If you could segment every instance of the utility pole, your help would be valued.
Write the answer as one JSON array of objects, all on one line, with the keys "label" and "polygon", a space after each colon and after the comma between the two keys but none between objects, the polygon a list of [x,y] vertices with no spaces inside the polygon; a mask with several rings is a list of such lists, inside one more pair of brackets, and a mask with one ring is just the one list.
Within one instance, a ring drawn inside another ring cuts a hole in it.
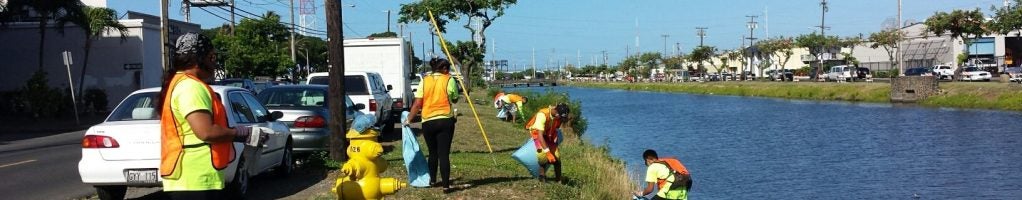
[{"label": "utility pole", "polygon": [[535,55],[535,48],[533,48],[532,51],[532,65],[533,69],[532,78],[535,79],[536,66]]},{"label": "utility pole", "polygon": [[291,60],[292,62],[297,63],[296,58],[296,54],[295,35],[295,25],[294,4],[294,0],[290,0],[290,9],[289,9],[291,25],[290,36],[290,40]]},{"label": "utility pole", "polygon": [[231,32],[230,32],[232,36],[234,35],[236,23],[235,25],[235,9],[236,5],[234,0],[231,0],[230,6],[231,18],[231,24],[230,29],[231,27]]},{"label": "utility pole", "polygon": [[696,27],[697,31],[697,35],[700,39],[700,42],[699,46],[704,46],[704,42],[703,44],[704,38],[705,38],[707,33],[706,32],[707,27]]},{"label": "utility pole", "polygon": [[171,43],[169,40],[169,33],[168,29],[169,25],[169,20],[168,16],[169,12],[169,0],[161,0],[161,12],[160,21],[161,21],[160,34],[162,59],[162,68],[164,72],[171,68],[170,63],[170,51],[168,47]]},{"label": "utility pole", "polygon": [[391,14],[391,10],[387,9],[389,10],[384,11],[387,13],[387,29],[386,27],[387,32],[390,32],[391,31],[390,26],[391,19],[390,21]]},{"label": "utility pole", "polygon": [[[749,16],[745,16],[749,18],[749,22],[747,22],[747,26],[749,29],[749,36],[748,38],[750,42],[749,45],[751,47],[755,45],[755,40],[758,39],[754,37],[754,29],[757,28],[758,23],[754,20],[758,17],[750,14]],[[751,72],[757,69],[754,69],[753,61],[753,57],[750,51],[749,57],[748,68]],[[743,69],[739,72],[741,75],[741,79],[745,81],[745,76],[744,69]],[[753,48],[747,48],[750,50]]]},{"label": "utility pole", "polygon": [[608,51],[604,50],[602,51],[601,51],[603,55],[603,65],[605,65],[606,66],[608,61],[607,61],[608,59],[607,52]]},{"label": "utility pole", "polygon": [[664,38],[664,48],[663,55],[665,58],[668,54],[667,53],[667,38],[670,36],[667,34],[663,34],[660,36]]},{"label": "utility pole", "polygon": [[[328,0],[325,1],[326,9],[328,45],[329,51],[328,55],[329,63],[329,77],[328,102],[342,102],[346,92],[344,90],[344,83],[341,78],[344,72],[344,60],[342,44],[343,44],[343,39],[341,28],[343,19],[340,1]],[[329,154],[331,159],[343,162],[347,160],[347,156],[343,152],[347,147],[347,143],[343,136],[342,131],[348,128],[343,120],[346,119],[346,110],[345,106],[330,106],[329,113],[331,117],[329,123],[329,127],[340,127],[336,129],[330,128],[329,145],[335,148],[329,148]]]},{"label": "utility pole", "polygon": [[[819,26],[820,30],[821,36],[825,37],[825,30],[829,27],[825,26],[825,13],[829,11],[827,0],[821,0],[820,7],[821,5],[821,25]],[[818,65],[816,72],[817,76],[817,79],[819,79],[819,75],[822,70],[824,66],[824,56],[827,52],[826,45],[820,47],[820,57],[818,58],[819,62],[819,67]]]},{"label": "utility pole", "polygon": [[[897,76],[900,77],[904,77],[904,68],[900,67],[905,63],[901,63],[901,42],[902,41],[898,40],[896,45],[893,50],[897,53]],[[897,0],[897,32],[901,34],[901,28],[903,28],[904,24],[901,24],[901,0]],[[1009,0],[1005,0],[1006,3]]]},{"label": "utility pole", "polygon": [[625,57],[631,56],[630,55],[630,46],[628,45],[624,46],[626,47],[626,52]]}]

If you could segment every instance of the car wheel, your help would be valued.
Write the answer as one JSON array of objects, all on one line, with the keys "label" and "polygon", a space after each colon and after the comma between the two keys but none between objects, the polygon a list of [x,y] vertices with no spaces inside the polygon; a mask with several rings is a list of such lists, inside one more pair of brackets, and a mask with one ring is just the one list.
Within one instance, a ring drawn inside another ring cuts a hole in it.
[{"label": "car wheel", "polygon": [[97,192],[97,196],[102,200],[119,200],[124,199],[126,192],[126,186],[94,186]]},{"label": "car wheel", "polygon": [[245,199],[245,198],[249,184],[249,173],[246,169],[247,166],[244,166],[245,160],[244,156],[238,160],[237,168],[235,171],[235,175],[232,180],[229,184],[227,188],[230,199]]},{"label": "car wheel", "polygon": [[294,170],[294,163],[295,163],[293,155],[293,147],[292,140],[289,138],[284,149],[282,159],[280,165],[274,170],[277,176],[282,178],[290,176]]}]

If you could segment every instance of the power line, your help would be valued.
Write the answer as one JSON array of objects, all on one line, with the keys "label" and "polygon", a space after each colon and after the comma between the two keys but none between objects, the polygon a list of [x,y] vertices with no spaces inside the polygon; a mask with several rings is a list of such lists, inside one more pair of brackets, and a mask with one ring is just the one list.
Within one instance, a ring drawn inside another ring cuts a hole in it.
[{"label": "power line", "polygon": [[230,20],[226,18],[213,13],[213,12],[210,11],[205,9],[205,7],[197,7],[201,10],[204,11],[209,14],[221,19],[225,21],[230,21]]},{"label": "power line", "polygon": [[[305,32],[313,32],[318,35],[326,35],[327,31],[319,30],[302,26],[298,25],[295,25],[296,29],[300,29],[304,31]],[[257,18],[266,20],[264,16],[262,16],[256,15],[250,12],[237,8],[235,8],[235,9],[254,16]],[[285,26],[291,26],[291,24],[290,23],[282,22],[278,21],[277,23]],[[246,19],[255,19],[251,17],[243,15],[238,15]],[[224,8],[220,7],[217,7],[225,11],[230,12]]]}]

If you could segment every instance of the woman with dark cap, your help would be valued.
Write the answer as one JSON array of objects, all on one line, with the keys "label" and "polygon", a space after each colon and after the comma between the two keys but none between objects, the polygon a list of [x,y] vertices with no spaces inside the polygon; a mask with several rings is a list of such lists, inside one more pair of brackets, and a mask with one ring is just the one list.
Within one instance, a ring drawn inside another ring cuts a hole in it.
[{"label": "woman with dark cap", "polygon": [[[422,78],[422,83],[419,90],[415,91],[415,100],[410,110],[409,116],[416,116],[422,110],[422,134],[425,139],[429,152],[427,161],[430,177],[433,182],[431,185],[442,185],[445,193],[451,192],[450,173],[450,161],[449,157],[456,120],[451,104],[458,102],[458,89],[455,81],[450,75],[450,63],[445,59],[432,59],[430,63],[432,73]],[[437,171],[438,167],[442,177],[441,181],[437,182]],[[408,117],[404,124],[410,124],[412,117]]]},{"label": "woman with dark cap", "polygon": [[250,133],[250,128],[246,127],[228,128],[226,112],[218,96],[206,82],[211,80],[216,67],[216,53],[208,38],[197,33],[187,33],[178,38],[174,52],[172,66],[164,72],[162,88],[159,100],[161,122],[161,162],[160,171],[163,189],[172,199],[219,199],[226,198],[221,191],[225,188],[223,170],[235,157],[235,151],[232,140],[247,138]]}]

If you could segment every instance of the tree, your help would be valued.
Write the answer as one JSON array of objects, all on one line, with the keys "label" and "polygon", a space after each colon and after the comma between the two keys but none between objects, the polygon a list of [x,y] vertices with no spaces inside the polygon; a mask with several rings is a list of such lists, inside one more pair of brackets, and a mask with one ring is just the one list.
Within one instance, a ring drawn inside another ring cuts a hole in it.
[{"label": "tree", "polygon": [[447,46],[451,48],[451,53],[456,58],[457,66],[461,71],[463,82],[466,86],[470,88],[474,86],[485,86],[485,84],[482,80],[482,70],[478,70],[483,63],[484,55],[482,50],[472,41],[456,41],[456,44],[452,44],[448,42]]},{"label": "tree", "polygon": [[[766,55],[769,56],[775,56],[778,62],[775,69],[779,70],[783,69],[790,59],[794,52],[793,52],[796,47],[795,43],[791,37],[785,37],[781,36],[776,38],[771,39],[770,38],[773,50],[773,55]],[[783,73],[780,74],[783,75]]]},{"label": "tree", "polygon": [[[839,47],[839,41],[838,37],[834,36],[825,36],[814,32],[810,34],[806,35],[801,35],[795,38],[795,44],[799,47],[808,48],[811,55],[818,59],[823,60],[822,55],[827,52],[834,48]],[[816,68],[816,74],[820,74],[824,67],[825,66],[820,66]]]},{"label": "tree", "polygon": [[214,46],[218,48],[218,59],[222,64],[228,76],[237,77],[267,76],[278,77],[285,74],[287,70],[295,66],[286,50],[289,33],[287,27],[279,23],[280,16],[272,12],[268,12],[259,19],[244,19],[237,25],[233,36],[225,32],[218,33],[213,39]]},{"label": "tree", "polygon": [[[37,20],[40,36],[38,52],[38,69],[43,70],[43,62],[46,32],[48,23],[52,20],[58,21],[64,21],[68,20],[67,16],[72,16],[81,15],[83,5],[80,1],[74,0],[7,0],[5,9],[2,15],[4,25],[18,18],[25,19],[32,19]],[[63,34],[63,27],[59,25],[58,31]],[[34,13],[36,16],[30,16],[30,13]]]},{"label": "tree", "polygon": [[[742,59],[743,61],[743,55],[742,53],[743,49],[737,49],[729,51],[723,53],[723,57],[721,57],[722,65],[724,69],[728,69],[729,66],[731,61],[737,61],[741,62]],[[742,65],[740,71],[744,72],[744,65]],[[739,77],[744,77],[744,73],[739,73],[743,75]]]},{"label": "tree", "polygon": [[75,24],[82,29],[85,38],[84,51],[84,57],[82,65],[82,71],[80,75],[77,94],[82,94],[84,80],[89,62],[90,54],[92,45],[95,39],[99,39],[106,32],[111,29],[119,32],[121,41],[124,42],[127,38],[127,27],[121,24],[117,20],[117,13],[114,9],[86,6],[82,6],[82,11],[73,15],[69,16],[67,21],[62,21],[58,22],[58,27],[63,27],[66,22],[70,22]]},{"label": "tree", "polygon": [[[401,5],[398,22],[404,23],[424,21],[429,22],[429,11],[432,11],[436,18],[437,25],[440,32],[446,33],[446,24],[450,21],[456,21],[464,17],[468,17],[467,23],[463,27],[469,30],[472,36],[478,35],[480,39],[477,47],[485,54],[486,44],[485,30],[491,26],[494,20],[504,15],[506,9],[512,5],[516,4],[518,0],[474,0],[470,1],[460,0],[425,0]],[[477,28],[472,26],[473,18],[479,19],[481,26]]]},{"label": "tree", "polygon": [[711,66],[715,66],[712,59],[716,54],[716,48],[712,46],[698,46],[691,52],[690,57],[691,60],[697,63],[699,73],[705,73],[706,70],[701,62],[708,62]]},{"label": "tree", "polygon": [[398,37],[397,33],[393,32],[382,32],[380,33],[374,33],[369,35],[368,37],[373,38],[391,38]]},{"label": "tree", "polygon": [[[1014,0],[1015,5],[998,8],[992,6],[991,9],[995,13],[992,20],[987,22],[987,26],[991,32],[994,32],[1006,35],[1013,31],[1017,31],[1022,30],[1022,5],[1022,0]],[[1022,32],[1016,32],[1016,36],[1022,36]]]},{"label": "tree", "polygon": [[[894,54],[895,48],[899,41],[903,40],[905,37],[904,33],[897,29],[887,29],[879,32],[871,33],[869,37],[868,36],[868,41],[871,42],[870,47],[874,49],[881,47],[885,50],[889,57],[889,62],[892,66],[897,64],[894,62],[895,56]],[[902,66],[898,66],[899,74],[903,73]]]},{"label": "tree", "polygon": [[849,48],[849,53],[840,53],[843,55],[843,59],[847,64],[851,64],[857,66],[859,65],[858,60],[854,56],[854,51],[857,46],[865,42],[861,33],[858,36],[848,37],[840,40],[840,46],[844,48]]},{"label": "tree", "polygon": [[[950,13],[942,12],[937,12],[923,23],[927,26],[923,36],[926,36],[927,33],[931,33],[937,36],[949,35],[953,38],[961,39],[965,45],[967,47],[971,46],[972,41],[968,40],[972,38],[978,37],[988,32],[985,28],[983,13],[978,8],[973,10],[955,10]],[[966,48],[965,52],[969,52],[968,48]]]}]

